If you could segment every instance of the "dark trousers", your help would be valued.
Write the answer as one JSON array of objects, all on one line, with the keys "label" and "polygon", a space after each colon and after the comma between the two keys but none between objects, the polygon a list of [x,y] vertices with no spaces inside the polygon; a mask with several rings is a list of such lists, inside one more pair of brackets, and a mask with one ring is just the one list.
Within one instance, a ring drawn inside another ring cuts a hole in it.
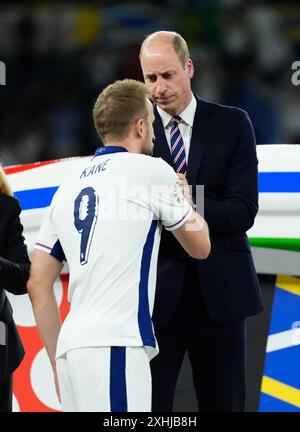
[{"label": "dark trousers", "polygon": [[160,352],[151,362],[152,381],[153,385],[152,400],[152,412],[172,412],[175,388],[184,356],[187,350],[192,369],[194,386],[197,398],[199,412],[239,412],[245,410],[245,389],[246,385],[245,368],[245,321],[241,321],[222,324],[215,324],[209,316],[203,301],[196,269],[192,261],[189,265],[182,296],[175,313],[171,320],[164,326],[155,328]]},{"label": "dark trousers", "polygon": [[11,374],[5,381],[1,382],[0,383],[0,412],[12,412],[12,390],[13,378]]}]

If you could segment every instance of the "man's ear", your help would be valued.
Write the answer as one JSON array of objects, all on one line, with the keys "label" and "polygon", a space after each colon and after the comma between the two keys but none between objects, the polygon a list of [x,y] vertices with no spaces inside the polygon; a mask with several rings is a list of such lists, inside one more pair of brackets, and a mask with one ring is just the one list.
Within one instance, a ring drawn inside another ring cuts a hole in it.
[{"label": "man's ear", "polygon": [[134,129],[137,136],[137,137],[141,137],[143,135],[145,126],[145,122],[143,118],[141,118],[137,120],[136,121],[134,124]]},{"label": "man's ear", "polygon": [[189,58],[186,63],[186,66],[188,70],[189,76],[189,78],[193,78],[194,72],[194,66],[192,60]]}]

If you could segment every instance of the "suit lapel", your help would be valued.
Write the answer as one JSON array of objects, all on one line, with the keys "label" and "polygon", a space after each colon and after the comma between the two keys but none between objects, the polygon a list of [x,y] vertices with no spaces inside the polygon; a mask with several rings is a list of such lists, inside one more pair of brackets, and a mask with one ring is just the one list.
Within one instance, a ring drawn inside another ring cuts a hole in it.
[{"label": "suit lapel", "polygon": [[204,154],[208,142],[209,120],[209,105],[205,102],[196,96],[197,106],[193,126],[192,134],[191,138],[189,154],[187,172],[187,179],[189,184],[197,184],[197,176]]}]

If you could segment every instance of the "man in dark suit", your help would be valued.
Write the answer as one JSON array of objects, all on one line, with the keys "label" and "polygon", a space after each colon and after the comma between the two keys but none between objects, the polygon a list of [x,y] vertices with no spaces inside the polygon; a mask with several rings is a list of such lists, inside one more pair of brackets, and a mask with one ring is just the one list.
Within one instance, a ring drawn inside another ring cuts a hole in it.
[{"label": "man in dark suit", "polygon": [[27,293],[26,284],[29,274],[30,261],[28,257],[27,250],[22,233],[23,228],[20,222],[19,215],[21,210],[17,200],[11,196],[11,191],[0,165],[0,412],[5,412],[12,411],[12,376],[13,372],[20,364],[24,356],[24,349],[16,328],[13,318],[13,312],[9,301],[5,293],[7,291],[17,295]]},{"label": "man in dark suit", "polygon": [[[176,169],[183,184],[187,183],[193,187],[193,197],[196,198],[197,185],[204,185],[204,215],[209,225],[212,247],[210,256],[203,262],[190,258],[168,232],[163,232],[159,256],[156,297],[153,318],[160,354],[152,362],[153,398],[152,411],[171,411],[176,384],[184,355],[187,350],[192,368],[194,385],[200,411],[245,411],[245,386],[246,318],[263,310],[263,302],[246,233],[253,224],[258,209],[257,166],[255,139],[252,126],[247,113],[239,109],[207,102],[192,93],[191,84],[194,68],[186,43],[181,36],[173,32],[156,32],[147,37],[142,44],[140,58],[144,78],[154,104],[155,119],[154,126],[155,137],[154,156],[161,157]],[[178,155],[178,141],[184,142],[184,150]],[[178,166],[178,158],[183,158],[183,162]],[[181,136],[174,142],[176,133]]]}]

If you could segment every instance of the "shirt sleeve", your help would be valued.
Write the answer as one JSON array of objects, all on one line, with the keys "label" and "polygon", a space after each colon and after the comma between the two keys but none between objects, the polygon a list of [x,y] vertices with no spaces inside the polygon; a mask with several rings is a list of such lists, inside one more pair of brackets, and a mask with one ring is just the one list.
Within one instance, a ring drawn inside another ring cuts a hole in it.
[{"label": "shirt sleeve", "polygon": [[183,194],[183,191],[178,178],[175,172],[166,162],[159,158],[155,160],[155,165],[152,173],[151,186],[150,201],[152,210],[156,217],[161,220],[166,230],[170,231],[178,229],[189,220],[193,212],[192,207]]},{"label": "shirt sleeve", "polygon": [[53,203],[54,199],[53,200],[51,206],[47,208],[42,224],[38,233],[37,239],[35,244],[35,248],[43,251],[47,253],[55,258],[60,262],[67,261],[59,239],[52,222]]}]

